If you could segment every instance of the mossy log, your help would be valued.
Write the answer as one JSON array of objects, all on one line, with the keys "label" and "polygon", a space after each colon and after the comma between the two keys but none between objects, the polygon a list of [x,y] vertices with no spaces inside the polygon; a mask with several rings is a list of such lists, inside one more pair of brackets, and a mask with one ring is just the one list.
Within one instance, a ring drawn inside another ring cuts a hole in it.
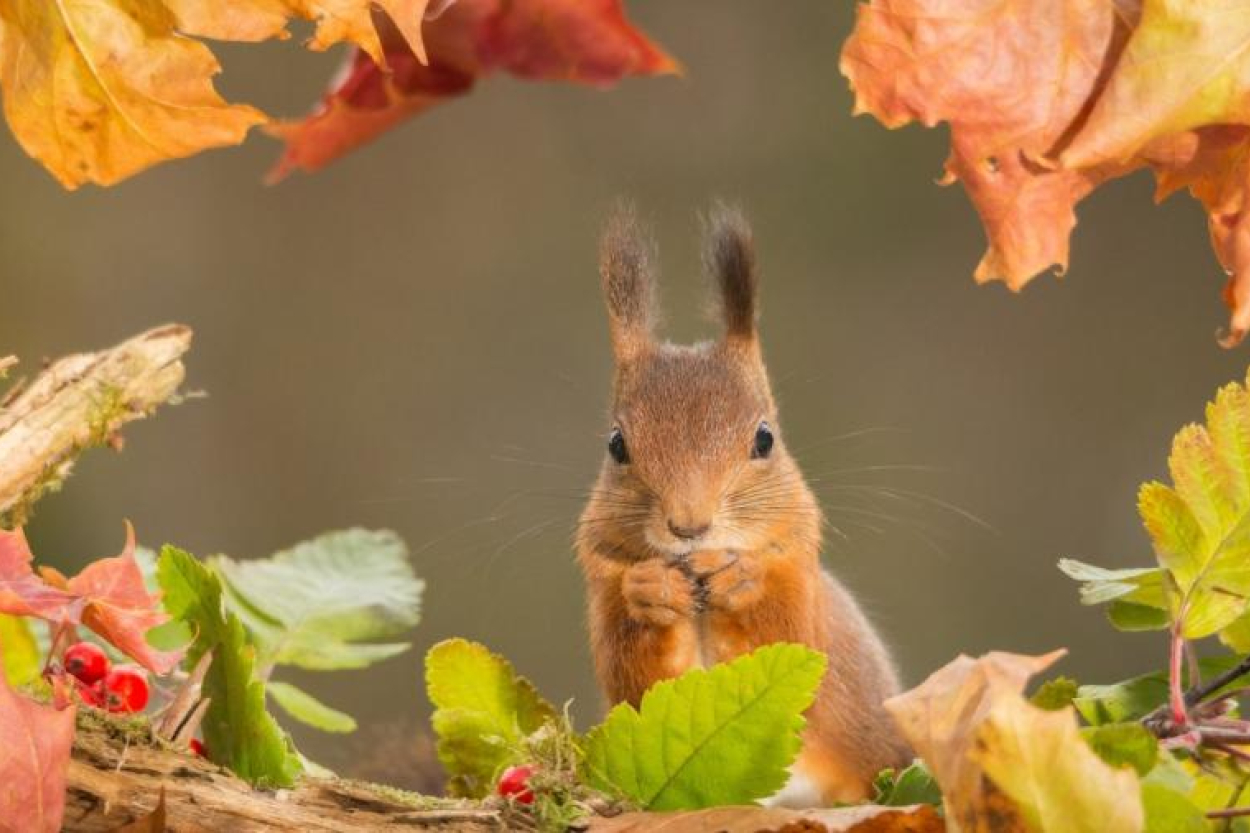
[{"label": "mossy log", "polygon": [[[107,350],[64,357],[52,363],[30,381],[18,381],[0,400],[0,528],[24,524],[33,503],[46,493],[60,486],[80,452],[98,445],[120,446],[120,429],[125,423],[146,416],[176,395],[185,375],[181,358],[191,345],[192,331],[183,325],[172,324],[152,329]],[[13,357],[0,357],[0,375],[17,363]]]},{"label": "mossy log", "polygon": [[190,753],[153,740],[146,730],[127,731],[125,724],[86,715],[80,717],[67,779],[67,802],[62,830],[67,833],[111,833],[128,824],[143,824],[164,796],[166,829],[172,833],[261,833],[340,833],[421,830],[461,833],[513,829],[517,826],[505,820],[506,810],[425,797],[385,787],[344,780],[307,778],[295,789],[274,791],[256,790],[226,770]]}]

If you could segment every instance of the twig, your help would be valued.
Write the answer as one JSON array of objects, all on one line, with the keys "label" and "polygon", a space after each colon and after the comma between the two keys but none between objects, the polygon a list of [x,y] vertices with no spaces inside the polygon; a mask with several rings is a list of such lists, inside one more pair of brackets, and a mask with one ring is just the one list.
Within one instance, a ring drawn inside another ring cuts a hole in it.
[{"label": "twig", "polygon": [[1208,681],[1189,690],[1185,695],[1185,701],[1187,705],[1195,705],[1203,702],[1210,696],[1240,677],[1250,672],[1250,656],[1248,656],[1232,668]]}]

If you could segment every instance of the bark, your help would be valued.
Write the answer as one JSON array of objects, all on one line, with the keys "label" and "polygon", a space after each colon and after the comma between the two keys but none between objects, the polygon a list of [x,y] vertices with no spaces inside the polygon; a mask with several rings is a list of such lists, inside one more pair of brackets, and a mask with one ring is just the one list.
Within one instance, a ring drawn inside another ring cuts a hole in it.
[{"label": "bark", "polygon": [[[77,455],[88,448],[105,444],[120,448],[120,428],[127,422],[144,417],[174,396],[185,375],[180,358],[190,346],[193,331],[181,325],[166,325],[141,334],[110,349],[65,357],[51,364],[27,384],[19,380],[0,401],[0,528],[24,524],[33,503],[42,495],[57,488],[69,472]],[[0,376],[15,363],[13,357],[0,357]]]},{"label": "bark", "polygon": [[374,785],[331,779],[307,779],[295,790],[257,791],[227,771],[187,752],[164,747],[147,737],[130,737],[102,719],[92,722],[80,720],[69,770],[63,833],[104,833],[144,819],[156,808],[163,790],[167,829],[173,833],[259,833],[344,833],[419,830],[462,833],[522,828],[526,825],[509,823],[503,810],[422,797]]}]

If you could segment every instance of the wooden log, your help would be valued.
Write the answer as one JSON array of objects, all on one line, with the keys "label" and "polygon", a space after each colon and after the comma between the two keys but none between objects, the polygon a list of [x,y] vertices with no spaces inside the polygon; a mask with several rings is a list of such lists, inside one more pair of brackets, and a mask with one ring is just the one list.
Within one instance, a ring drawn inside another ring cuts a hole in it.
[{"label": "wooden log", "polygon": [[[55,490],[69,473],[75,459],[83,450],[100,445],[120,446],[120,428],[126,423],[146,416],[175,395],[185,375],[181,358],[191,344],[192,330],[173,323],[147,331],[112,348],[96,352],[67,356],[52,363],[28,383],[19,380],[0,401],[0,528],[24,524],[35,501],[48,491]],[[0,358],[0,375],[16,363],[12,357]]]}]

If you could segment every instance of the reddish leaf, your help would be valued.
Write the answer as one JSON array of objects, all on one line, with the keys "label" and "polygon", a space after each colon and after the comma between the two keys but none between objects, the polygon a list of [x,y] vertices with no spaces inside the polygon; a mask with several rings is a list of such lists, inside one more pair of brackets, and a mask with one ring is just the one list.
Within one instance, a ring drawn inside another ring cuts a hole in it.
[{"label": "reddish leaf", "polygon": [[78,607],[77,600],[72,594],[48,585],[33,572],[31,565],[33,557],[22,529],[11,531],[0,530],[0,612],[20,616],[35,616],[47,619],[59,619],[66,615],[75,615]]},{"label": "reddish leaf", "polygon": [[274,124],[265,129],[286,143],[285,151],[268,178],[277,181],[296,169],[314,171],[408,118],[451,97],[467,92],[478,78],[500,69],[526,79],[562,80],[598,86],[607,86],[629,75],[653,75],[677,72],[677,64],[624,19],[621,0],[460,0],[424,26],[424,39],[430,63],[423,65],[409,48],[409,43],[388,20],[376,19],[389,72],[381,69],[357,48],[316,112],[299,121]]},{"label": "reddish leaf", "polygon": [[169,617],[160,608],[159,597],[147,592],[140,569],[134,556],[135,542],[133,527],[127,522],[125,547],[120,555],[95,561],[67,583],[68,590],[81,598],[84,604],[80,622],[148,669],[159,674],[169,673],[180,660],[183,652],[158,652],[144,638],[149,630],[168,621]]},{"label": "reddish leaf", "polygon": [[153,672],[164,675],[181,660],[181,652],[159,652],[146,642],[146,631],[167,621],[169,617],[160,609],[159,598],[147,592],[134,553],[135,544],[133,528],[127,522],[125,547],[119,556],[95,561],[72,579],[67,579],[53,568],[41,567],[42,579],[31,570],[32,556],[22,531],[0,532],[0,612],[32,616],[73,625],[84,625]]},{"label": "reddish leaf", "polygon": [[39,703],[15,692],[0,674],[0,833],[54,833],[60,830],[66,796],[66,777],[75,725],[75,708],[60,709]]}]

